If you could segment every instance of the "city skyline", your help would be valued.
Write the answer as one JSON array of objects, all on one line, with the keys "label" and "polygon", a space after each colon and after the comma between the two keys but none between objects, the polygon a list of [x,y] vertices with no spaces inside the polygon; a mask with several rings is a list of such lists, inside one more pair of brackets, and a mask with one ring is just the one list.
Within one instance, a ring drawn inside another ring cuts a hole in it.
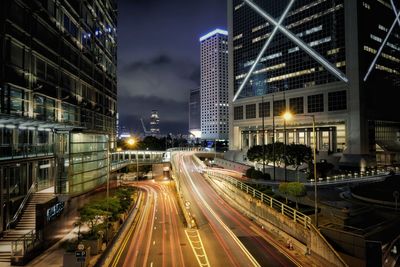
[{"label": "city skyline", "polygon": [[[179,0],[175,0],[171,2],[155,1],[150,2],[144,1],[119,1],[118,6],[119,13],[118,34],[118,108],[120,116],[120,125],[141,131],[140,117],[147,118],[152,109],[158,109],[162,117],[160,124],[161,134],[174,133],[188,134],[188,114],[187,109],[190,89],[200,87],[200,45],[198,41],[201,36],[216,28],[227,29],[226,14],[226,0],[214,1],[210,0],[193,3]],[[151,10],[153,16],[146,15]]]}]

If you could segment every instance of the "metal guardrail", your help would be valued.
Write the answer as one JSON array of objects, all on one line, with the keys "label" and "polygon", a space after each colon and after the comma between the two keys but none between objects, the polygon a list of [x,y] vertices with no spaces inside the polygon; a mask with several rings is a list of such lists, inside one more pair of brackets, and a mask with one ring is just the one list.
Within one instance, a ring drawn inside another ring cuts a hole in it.
[{"label": "metal guardrail", "polygon": [[18,209],[13,217],[7,224],[7,225],[6,229],[10,229],[11,226],[18,220],[21,213],[27,202],[31,196],[36,190],[36,185],[37,184],[33,183],[28,191]]},{"label": "metal guardrail", "polygon": [[227,175],[212,171],[208,170],[204,170],[211,178],[218,179],[223,179],[224,181],[229,183],[255,198],[262,203],[279,212],[283,215],[304,226],[305,228],[310,229],[311,222],[311,218],[308,216],[285,204],[257,190],[252,187],[233,178]]}]

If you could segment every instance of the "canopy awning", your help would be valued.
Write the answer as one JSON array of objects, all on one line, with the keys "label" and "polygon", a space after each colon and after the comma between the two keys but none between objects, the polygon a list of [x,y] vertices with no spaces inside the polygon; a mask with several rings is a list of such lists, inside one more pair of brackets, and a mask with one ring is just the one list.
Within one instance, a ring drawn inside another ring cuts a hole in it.
[{"label": "canopy awning", "polygon": [[5,127],[15,127],[22,128],[20,127],[29,128],[35,128],[46,129],[57,130],[70,131],[76,129],[84,129],[84,127],[79,126],[75,125],[67,124],[56,122],[44,121],[36,120],[31,118],[25,117],[20,117],[20,116],[0,114],[0,126]]}]

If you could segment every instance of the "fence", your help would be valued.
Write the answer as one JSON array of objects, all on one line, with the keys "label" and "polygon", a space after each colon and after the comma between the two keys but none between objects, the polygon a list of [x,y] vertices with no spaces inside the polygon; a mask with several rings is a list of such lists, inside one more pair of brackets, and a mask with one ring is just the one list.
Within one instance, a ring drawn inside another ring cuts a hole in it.
[{"label": "fence", "polygon": [[283,215],[287,217],[309,229],[311,224],[311,219],[310,217],[283,203],[255,189],[254,188],[231,177],[217,172],[206,170],[206,172],[211,178],[218,179],[222,179],[226,182],[231,184],[250,195],[261,203],[265,204],[279,212]]}]

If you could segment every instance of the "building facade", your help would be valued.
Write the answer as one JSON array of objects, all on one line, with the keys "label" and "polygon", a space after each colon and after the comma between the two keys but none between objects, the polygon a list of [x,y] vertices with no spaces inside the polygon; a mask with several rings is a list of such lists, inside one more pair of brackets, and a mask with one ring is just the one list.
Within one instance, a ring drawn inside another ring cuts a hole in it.
[{"label": "building facade", "polygon": [[44,0],[40,1],[4,0],[0,2],[0,150],[1,206],[2,229],[7,228],[10,221],[23,200],[31,192],[53,187],[56,194],[74,195],[84,193],[104,183],[108,174],[108,152],[113,149],[115,140],[117,88],[116,83],[116,2],[112,0],[72,1]]},{"label": "building facade", "polygon": [[[264,139],[266,143],[276,142],[300,143],[312,146],[313,141],[311,116],[315,116],[317,132],[317,147],[319,158],[325,158],[343,165],[356,166],[395,163],[399,161],[400,143],[400,117],[392,112],[396,102],[394,96],[399,89],[400,67],[400,25],[394,28],[379,55],[378,51],[395,20],[394,11],[389,0],[367,0],[363,1],[349,0],[308,0],[294,1],[293,5],[289,6],[290,1],[251,1],[228,0],[229,48],[229,74],[230,114],[230,150],[245,150],[254,145],[261,145]],[[285,129],[282,114],[288,110],[295,115],[292,121],[287,122]],[[265,44],[267,48],[258,62],[255,61]],[[244,81],[252,66],[254,71],[245,84]],[[375,56],[377,60],[368,76],[366,76]],[[278,19],[286,12],[285,16],[280,27]],[[262,116],[265,120],[264,130],[262,126]],[[274,27],[278,24],[277,30],[274,34]]]},{"label": "building facade", "polygon": [[200,100],[200,89],[198,88],[190,91],[189,102],[189,131],[192,135],[193,137],[197,138],[201,138],[201,118],[200,113],[201,115]]},{"label": "building facade", "polygon": [[205,140],[227,140],[229,136],[229,120],[228,87],[228,32],[217,29],[205,35],[200,38],[201,54],[201,84],[200,88],[201,118],[201,138]]}]

